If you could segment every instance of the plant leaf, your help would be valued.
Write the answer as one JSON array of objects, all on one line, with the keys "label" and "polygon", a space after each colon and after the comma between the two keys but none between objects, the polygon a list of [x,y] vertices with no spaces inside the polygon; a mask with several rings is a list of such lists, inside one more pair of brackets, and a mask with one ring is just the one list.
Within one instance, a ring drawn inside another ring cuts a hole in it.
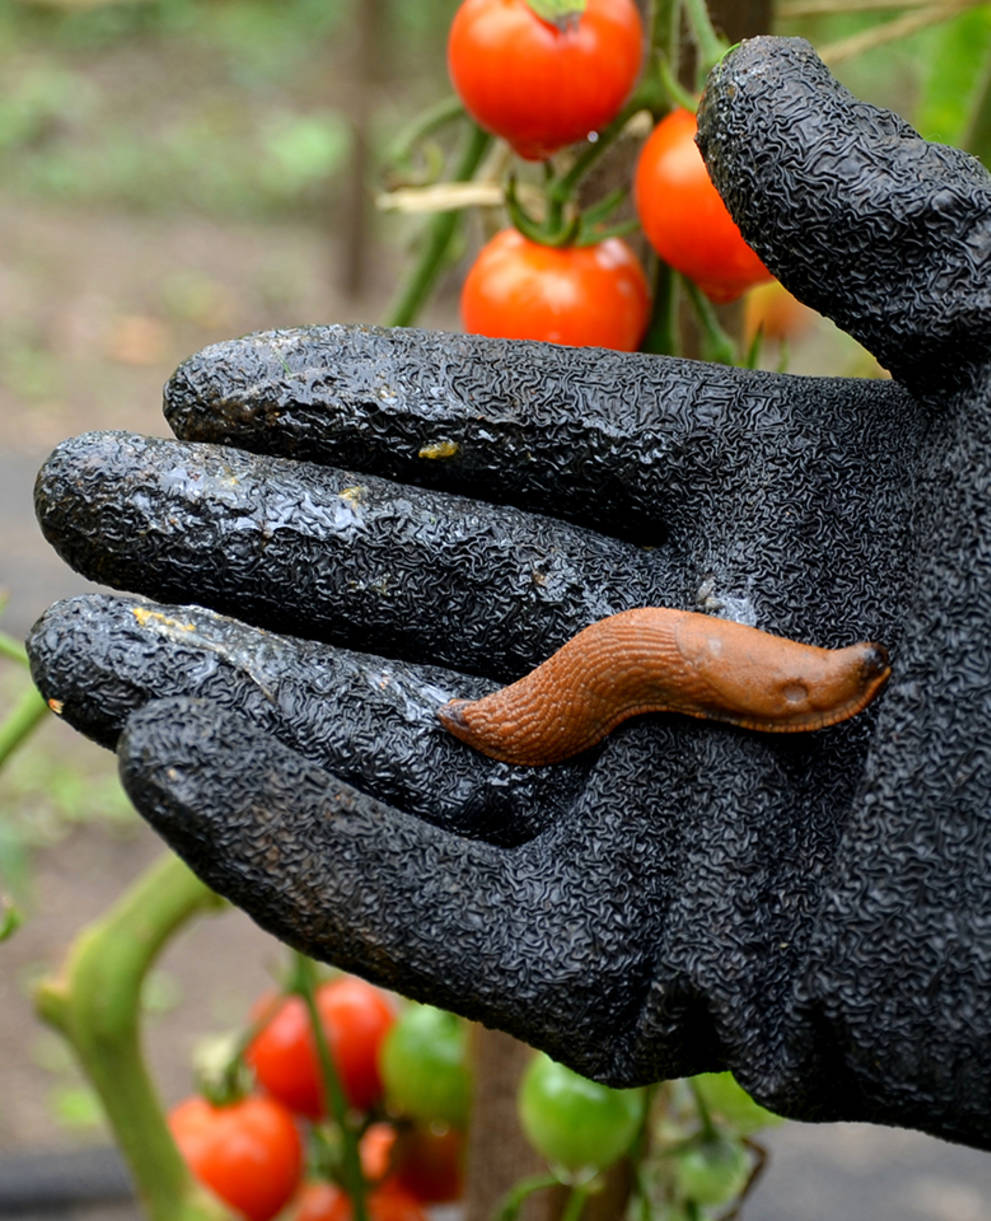
[{"label": "plant leaf", "polygon": [[977,95],[981,88],[991,52],[991,8],[981,5],[964,12],[943,26],[928,62],[928,69],[914,124],[925,138],[955,145],[963,144],[970,123]]},{"label": "plant leaf", "polygon": [[586,8],[586,0],[526,0],[527,5],[538,17],[547,22],[554,25],[563,32],[576,26]]}]

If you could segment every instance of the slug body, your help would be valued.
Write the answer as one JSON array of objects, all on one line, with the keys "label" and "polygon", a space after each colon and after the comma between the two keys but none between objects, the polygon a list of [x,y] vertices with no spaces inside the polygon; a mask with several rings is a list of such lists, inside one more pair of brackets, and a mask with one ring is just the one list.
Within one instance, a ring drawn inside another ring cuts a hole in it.
[{"label": "slug body", "polygon": [[836,650],[811,646],[708,615],[665,608],[639,608],[608,617],[585,628],[537,668],[518,681],[476,701],[453,700],[438,711],[439,719],[452,734],[490,757],[509,763],[536,766],[560,761],[595,745],[623,720],[647,712],[675,712],[766,732],[810,731],[831,725],[857,714],[876,696],[891,673],[885,647],[867,641]]}]

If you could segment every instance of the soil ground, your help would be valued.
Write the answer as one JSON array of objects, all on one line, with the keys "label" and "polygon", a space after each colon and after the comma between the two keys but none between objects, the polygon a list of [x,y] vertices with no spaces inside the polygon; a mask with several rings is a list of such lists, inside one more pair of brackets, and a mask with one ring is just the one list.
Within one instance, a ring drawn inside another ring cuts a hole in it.
[{"label": "soil ground", "polygon": [[[0,390],[0,586],[11,594],[2,627],[19,637],[49,601],[85,587],[47,548],[34,525],[30,499],[34,471],[61,437],[90,428],[121,427],[165,435],[159,409],[160,385],[180,358],[210,341],[253,329],[318,320],[374,320],[380,317],[388,286],[374,283],[361,301],[344,301],[331,290],[335,253],[311,227],[219,225],[186,217],[173,221],[18,206],[0,199],[0,314],[7,320],[5,374]],[[110,828],[100,822],[64,829],[34,853],[26,924],[0,951],[0,1156],[96,1147],[106,1143],[101,1129],[83,1123],[89,1116],[61,1047],[34,1019],[28,998],[29,982],[58,963],[72,936],[162,850],[150,832],[131,822]],[[852,1125],[818,1126],[788,1124],[770,1134],[771,1167],[744,1212],[748,1221],[815,1221],[835,1217],[886,1221],[991,1221],[991,1157],[906,1132]],[[163,1095],[171,1102],[190,1089],[190,1054],[200,1035],[234,1026],[280,965],[280,948],[236,911],[198,921],[166,954],[156,980],[160,1012],[149,1019],[148,1040],[152,1064]],[[41,765],[70,762],[93,786],[114,775],[112,759],[52,720],[31,745]],[[129,1221],[138,1214],[128,1206],[75,1213],[98,1221]],[[174,304],[184,284],[189,298],[181,309]],[[5,1215],[25,1218],[34,1214],[22,1207]],[[433,321],[451,321],[443,305]]]}]

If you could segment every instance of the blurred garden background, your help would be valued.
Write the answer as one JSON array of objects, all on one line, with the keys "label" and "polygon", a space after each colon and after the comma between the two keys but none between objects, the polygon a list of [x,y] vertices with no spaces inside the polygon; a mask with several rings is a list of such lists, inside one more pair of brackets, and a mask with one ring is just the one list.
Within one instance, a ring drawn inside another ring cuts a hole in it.
[{"label": "blurred garden background", "polygon": [[[0,562],[1,630],[19,641],[50,600],[87,588],[49,550],[35,527],[30,499],[35,471],[58,440],[85,429],[110,427],[167,435],[160,411],[161,385],[181,358],[211,342],[253,330],[315,322],[383,321],[396,297],[424,217],[375,206],[391,182],[381,173],[391,146],[412,115],[449,94],[443,47],[455,0],[130,0],[126,2],[0,0]],[[51,718],[0,769],[0,887],[24,914],[24,925],[0,949],[0,1215],[30,1215],[4,1200],[4,1179],[25,1156],[108,1145],[98,1106],[61,1043],[32,1015],[31,982],[59,962],[71,937],[156,856],[160,847],[134,816],[117,783],[113,759]],[[985,151],[991,6],[962,3],[880,4],[779,0],[774,27],[832,50],[834,71],[860,96],[899,111],[927,136]],[[912,1134],[856,1127],[787,1124],[769,1135],[772,1167],[744,1211],[749,1221],[793,1221],[837,1215],[881,1221],[986,1221],[991,1218],[991,1158]],[[278,947],[236,912],[198,922],[166,956],[148,992],[152,1065],[168,1101],[189,1093],[191,1049],[203,1032],[236,1024],[271,978]],[[867,355],[822,320],[815,320],[787,349],[768,344],[765,363],[798,372],[878,374]],[[455,330],[459,279],[486,223],[473,217],[456,243],[452,262],[420,323]],[[17,661],[0,656],[0,721],[19,698],[28,679]],[[877,37],[882,24],[901,20],[903,37]],[[134,1217],[132,1204],[98,1214]]]}]

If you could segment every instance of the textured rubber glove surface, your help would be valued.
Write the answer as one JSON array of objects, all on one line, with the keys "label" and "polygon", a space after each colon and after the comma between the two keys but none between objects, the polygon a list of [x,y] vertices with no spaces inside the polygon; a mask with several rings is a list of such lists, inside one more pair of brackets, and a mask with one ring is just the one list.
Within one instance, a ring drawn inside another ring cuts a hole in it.
[{"label": "textured rubber glove surface", "polygon": [[[894,1122],[991,1148],[991,433],[989,403],[991,181],[973,158],[923,142],[898,118],[852,99],[801,41],[764,38],[741,43],[714,72],[700,114],[700,146],[745,235],[784,283],[851,330],[897,373],[895,383],[775,376],[660,358],[416,332],[330,326],[258,335],[209,348],[180,368],[167,389],[166,410],[178,442],[101,432],[64,443],[38,477],[38,514],[53,545],[86,575],[149,598],[90,596],[51,607],[29,641],[36,681],[72,723],[119,751],[123,778],[139,809],[211,884],[288,942],[403,991],[511,1031],[585,1073],[621,1085],[729,1066],[759,1101],[794,1117]],[[824,647],[877,638],[890,648],[895,674],[879,702],[855,720],[815,734],[773,737],[668,716],[638,719],[574,762],[535,771],[493,763],[451,739],[435,716],[447,698],[478,695],[528,670],[590,621],[640,604],[700,609]]]}]

